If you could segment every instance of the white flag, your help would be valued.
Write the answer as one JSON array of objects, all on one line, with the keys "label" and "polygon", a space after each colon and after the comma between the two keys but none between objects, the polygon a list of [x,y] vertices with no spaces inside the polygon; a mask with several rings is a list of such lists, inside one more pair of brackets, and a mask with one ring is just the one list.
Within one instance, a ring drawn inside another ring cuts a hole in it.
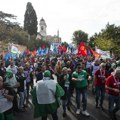
[{"label": "white flag", "polygon": [[18,53],[18,48],[14,46],[11,47],[11,52],[14,53]]}]

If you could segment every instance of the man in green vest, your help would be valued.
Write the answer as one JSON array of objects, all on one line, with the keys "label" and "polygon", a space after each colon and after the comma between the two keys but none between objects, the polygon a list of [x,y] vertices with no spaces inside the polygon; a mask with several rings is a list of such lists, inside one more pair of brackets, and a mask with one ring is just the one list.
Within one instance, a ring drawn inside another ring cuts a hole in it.
[{"label": "man in green vest", "polygon": [[42,120],[47,120],[47,115],[50,114],[52,115],[53,120],[58,120],[57,111],[58,107],[60,106],[59,101],[59,97],[63,96],[64,95],[64,91],[57,82],[51,79],[50,80],[51,72],[48,70],[47,69],[44,73],[44,77],[43,80],[38,81],[36,86],[35,86],[31,92],[32,96],[32,101],[34,105],[34,118],[42,117]]},{"label": "man in green vest", "polygon": [[120,60],[118,60],[117,62],[116,60],[117,67],[120,67]]},{"label": "man in green vest", "polygon": [[86,71],[84,69],[83,71],[82,65],[78,65],[76,69],[76,71],[74,71],[72,75],[72,79],[74,82],[75,87],[76,91],[76,97],[77,109],[76,114],[80,114],[80,97],[82,94],[82,99],[83,109],[82,114],[86,116],[90,116],[91,115],[87,112],[86,107],[87,109],[87,88],[88,84],[87,79],[88,76]]}]

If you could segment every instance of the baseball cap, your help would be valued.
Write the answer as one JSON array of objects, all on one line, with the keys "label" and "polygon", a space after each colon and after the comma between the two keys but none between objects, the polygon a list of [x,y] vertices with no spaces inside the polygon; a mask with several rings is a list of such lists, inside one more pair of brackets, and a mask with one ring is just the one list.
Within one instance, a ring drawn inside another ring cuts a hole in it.
[{"label": "baseball cap", "polygon": [[44,75],[46,77],[50,77],[51,76],[51,72],[49,70],[45,70]]}]

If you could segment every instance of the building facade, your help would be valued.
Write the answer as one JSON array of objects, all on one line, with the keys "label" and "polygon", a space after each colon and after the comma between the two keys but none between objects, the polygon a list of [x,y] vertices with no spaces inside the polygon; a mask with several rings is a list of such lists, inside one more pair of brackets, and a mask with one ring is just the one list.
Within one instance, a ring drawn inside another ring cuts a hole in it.
[{"label": "building facade", "polygon": [[47,25],[44,19],[42,18],[40,21],[39,25],[40,31],[37,36],[37,39],[40,40],[45,40],[50,42],[59,43],[61,42],[61,38],[59,36],[59,30],[57,31],[57,35],[51,36],[53,35],[47,35]]}]

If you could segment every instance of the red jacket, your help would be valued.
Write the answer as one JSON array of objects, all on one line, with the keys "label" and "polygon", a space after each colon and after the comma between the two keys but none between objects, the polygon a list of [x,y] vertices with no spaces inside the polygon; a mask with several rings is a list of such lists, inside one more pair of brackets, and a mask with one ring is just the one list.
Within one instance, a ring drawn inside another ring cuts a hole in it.
[{"label": "red jacket", "polygon": [[105,86],[105,81],[108,76],[106,71],[102,72],[101,73],[100,69],[96,71],[95,74],[96,79],[95,82],[95,86]]},{"label": "red jacket", "polygon": [[[115,89],[113,88],[118,89],[120,90],[120,79],[117,79],[117,80],[112,76],[114,75],[110,75],[106,80],[106,83],[105,84],[109,87]],[[109,94],[117,96],[119,95],[119,93],[112,90],[106,89],[106,92]]]}]

